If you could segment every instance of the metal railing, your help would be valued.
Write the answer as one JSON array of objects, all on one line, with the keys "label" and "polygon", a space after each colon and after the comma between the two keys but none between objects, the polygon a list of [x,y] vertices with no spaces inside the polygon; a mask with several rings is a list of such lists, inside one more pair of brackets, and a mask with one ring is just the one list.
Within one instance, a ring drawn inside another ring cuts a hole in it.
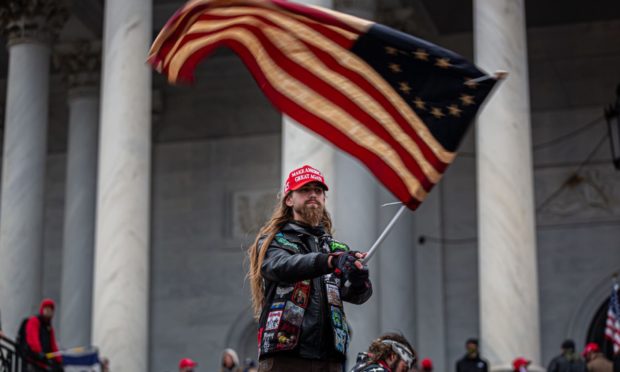
[{"label": "metal railing", "polygon": [[16,344],[11,340],[5,337],[0,336],[0,372],[21,372],[25,371],[25,364],[20,354]]}]

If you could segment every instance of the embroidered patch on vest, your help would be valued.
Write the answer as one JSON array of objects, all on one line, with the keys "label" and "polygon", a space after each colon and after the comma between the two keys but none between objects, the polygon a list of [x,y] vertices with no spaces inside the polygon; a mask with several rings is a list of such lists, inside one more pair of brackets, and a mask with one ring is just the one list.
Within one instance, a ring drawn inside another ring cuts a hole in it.
[{"label": "embroidered patch on vest", "polygon": [[335,342],[335,346],[338,351],[344,354],[346,353],[347,345],[347,336],[346,332],[341,329],[336,329],[334,330]]},{"label": "embroidered patch on vest", "polygon": [[330,239],[329,244],[330,251],[334,252],[335,251],[348,251],[350,250],[348,246],[346,244],[339,242],[335,240],[331,240]]},{"label": "embroidered patch on vest", "polygon": [[291,297],[292,301],[297,305],[305,309],[307,307],[309,298],[310,286],[306,285],[302,283],[298,283],[295,288]]},{"label": "embroidered patch on vest", "polygon": [[264,353],[268,353],[274,351],[275,349],[273,341],[275,337],[275,332],[267,332],[263,334],[263,339],[262,348]]},{"label": "embroidered patch on vest", "polygon": [[275,302],[271,305],[270,309],[273,310],[282,310],[284,308],[285,304],[285,302],[281,302],[283,301],[279,302]]},{"label": "embroidered patch on vest", "polygon": [[269,331],[270,330],[274,330],[278,328],[282,315],[282,311],[273,311],[268,314],[267,322],[266,325],[265,330]]},{"label": "embroidered patch on vest", "polygon": [[341,311],[339,309],[332,306],[331,309],[331,313],[332,323],[335,329],[336,328],[343,329],[343,315]]},{"label": "embroidered patch on vest", "polygon": [[299,252],[299,245],[290,241],[286,239],[282,233],[278,233],[275,237],[276,242],[285,247],[287,247]]},{"label": "embroidered patch on vest", "polygon": [[283,315],[282,320],[287,322],[296,327],[300,327],[302,323],[304,314],[304,309],[298,306],[291,302],[287,302]]},{"label": "embroidered patch on vest", "polygon": [[335,306],[342,306],[342,302],[341,302],[339,289],[336,285],[328,283],[326,283],[326,288],[328,303]]}]

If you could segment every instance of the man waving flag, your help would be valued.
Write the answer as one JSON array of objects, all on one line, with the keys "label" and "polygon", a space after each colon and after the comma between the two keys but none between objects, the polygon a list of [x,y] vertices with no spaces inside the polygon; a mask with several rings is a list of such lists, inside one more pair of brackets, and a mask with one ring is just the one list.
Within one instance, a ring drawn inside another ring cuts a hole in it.
[{"label": "man waving flag", "polygon": [[413,210],[421,203],[455,157],[457,147],[479,108],[499,77],[490,77],[459,55],[430,43],[379,24],[326,9],[280,0],[195,0],[189,2],[170,19],[153,44],[148,61],[172,83],[192,81],[195,68],[200,61],[220,46],[231,48],[243,61],[265,94],[276,108],[363,162],[371,171],[399,200]]}]

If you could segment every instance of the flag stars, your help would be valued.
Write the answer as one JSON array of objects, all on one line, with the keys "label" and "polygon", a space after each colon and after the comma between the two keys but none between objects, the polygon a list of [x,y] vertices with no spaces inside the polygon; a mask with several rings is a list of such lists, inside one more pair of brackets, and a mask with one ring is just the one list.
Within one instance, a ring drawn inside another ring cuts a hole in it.
[{"label": "flag stars", "polygon": [[465,94],[460,95],[460,99],[463,105],[466,106],[472,105],[475,104],[473,96]]},{"label": "flag stars", "polygon": [[447,110],[448,109],[450,115],[456,117],[460,117],[462,111],[457,105],[453,104],[454,105],[447,106]]},{"label": "flag stars", "polygon": [[428,61],[429,54],[423,49],[418,49],[413,53],[415,57],[415,58],[419,60]]},{"label": "flag stars", "polygon": [[392,72],[397,73],[403,72],[402,71],[401,66],[399,64],[391,63],[390,65],[389,63],[389,68]]},{"label": "flag stars", "polygon": [[470,88],[474,89],[478,87],[478,83],[471,78],[467,78],[466,76],[464,85],[465,85]]},{"label": "flag stars", "polygon": [[441,108],[433,107],[432,107],[430,112],[435,118],[439,119],[445,116],[446,115],[442,112]]},{"label": "flag stars", "polygon": [[417,109],[422,110],[426,110],[426,104],[420,97],[416,97],[413,101]]},{"label": "flag stars", "polygon": [[449,58],[437,58],[435,64],[435,66],[442,68],[448,68],[452,66],[452,65],[450,62]]},{"label": "flag stars", "polygon": [[411,90],[411,88],[407,82],[400,82],[399,85],[399,90],[406,94],[409,94]]},{"label": "flag stars", "polygon": [[390,55],[397,55],[399,50],[393,47],[387,46],[385,48],[386,53]]}]

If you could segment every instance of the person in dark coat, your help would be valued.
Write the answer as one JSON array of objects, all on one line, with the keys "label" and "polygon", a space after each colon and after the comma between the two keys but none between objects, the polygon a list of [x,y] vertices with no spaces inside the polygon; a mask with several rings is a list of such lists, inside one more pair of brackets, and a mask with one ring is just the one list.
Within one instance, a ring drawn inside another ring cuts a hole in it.
[{"label": "person in dark coat", "polygon": [[58,352],[59,349],[56,341],[54,328],[51,323],[55,312],[55,302],[50,299],[44,299],[41,303],[38,315],[29,317],[23,324],[19,331],[18,340],[29,364],[26,371],[57,371],[62,370],[62,359],[60,354],[48,359],[47,354]]},{"label": "person in dark coat", "polygon": [[465,347],[466,346],[467,354],[460,360],[457,363],[456,368],[456,372],[488,372],[488,362],[484,360],[480,357],[479,350],[479,345],[478,340],[474,338],[471,338],[466,341]]},{"label": "person in dark coat", "polygon": [[575,344],[573,340],[565,340],[561,346],[562,353],[551,360],[546,372],[585,372],[587,371],[585,362],[575,350]]},{"label": "person in dark coat", "polygon": [[350,333],[343,306],[344,301],[355,304],[362,304],[370,298],[372,291],[368,268],[361,261],[366,254],[350,250],[346,244],[336,241],[332,236],[332,221],[325,207],[327,186],[320,171],[310,166],[303,166],[290,173],[271,219],[261,229],[255,241],[248,249],[250,268],[248,276],[252,291],[252,301],[258,324],[259,371],[264,372],[294,371],[298,372],[311,371],[341,372],[346,359]]}]

